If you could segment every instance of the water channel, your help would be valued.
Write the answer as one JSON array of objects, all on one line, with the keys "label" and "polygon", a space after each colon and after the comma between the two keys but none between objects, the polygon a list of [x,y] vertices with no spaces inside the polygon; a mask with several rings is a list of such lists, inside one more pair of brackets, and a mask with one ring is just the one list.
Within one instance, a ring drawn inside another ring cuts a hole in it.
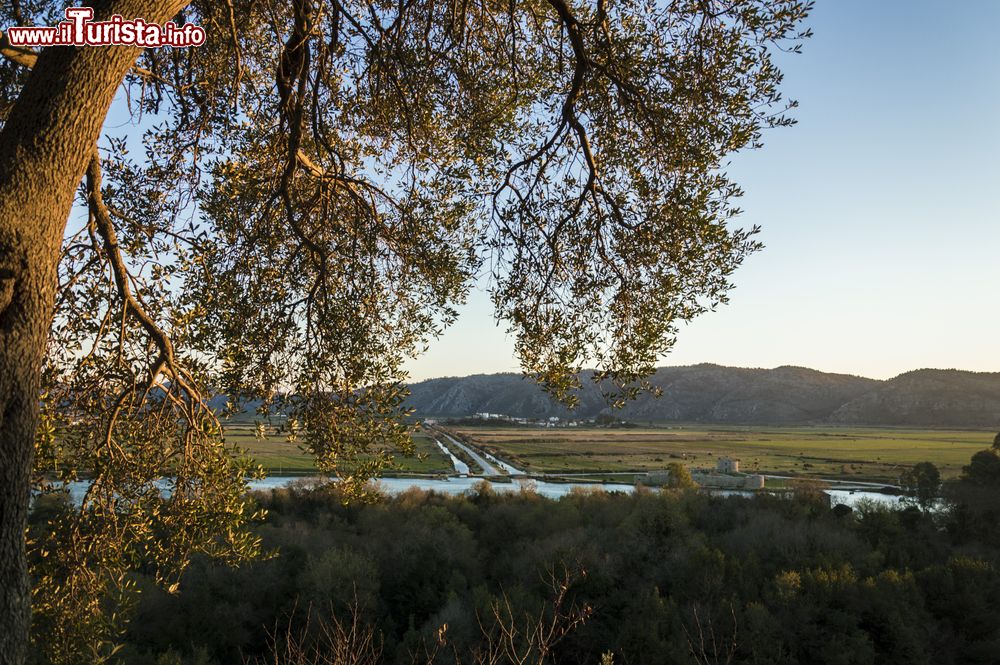
[{"label": "water channel", "polygon": [[[633,485],[620,483],[570,482],[554,482],[526,477],[515,478],[505,482],[492,482],[479,477],[465,475],[442,478],[412,477],[388,477],[379,479],[376,484],[388,495],[396,495],[412,489],[417,489],[455,495],[472,492],[478,484],[485,482],[495,492],[532,491],[544,497],[555,499],[566,496],[578,488],[594,491],[630,493],[636,491]],[[825,490],[831,499],[831,506],[840,503],[853,507],[864,499],[890,506],[904,506],[899,496],[877,492],[840,490]],[[283,488],[296,483],[322,482],[321,476],[272,476],[265,479],[249,482],[250,491],[264,491]],[[81,501],[89,485],[89,481],[77,481],[70,484],[69,489],[72,501],[77,504]],[[717,495],[753,497],[760,492],[733,490],[708,490]],[[165,480],[164,489],[168,488]]]}]

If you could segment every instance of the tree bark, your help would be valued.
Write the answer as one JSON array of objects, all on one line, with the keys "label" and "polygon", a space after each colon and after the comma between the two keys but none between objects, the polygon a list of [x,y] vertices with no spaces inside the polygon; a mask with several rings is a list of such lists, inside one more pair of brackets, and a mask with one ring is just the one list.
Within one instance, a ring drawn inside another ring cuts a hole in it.
[{"label": "tree bark", "polygon": [[[30,624],[30,588],[27,575],[24,537],[30,490],[30,477],[39,407],[40,371],[53,314],[60,248],[74,195],[117,89],[140,52],[136,47],[50,47],[41,53],[0,134],[0,665],[24,663]],[[141,17],[148,22],[163,23],[177,14],[190,0],[112,0],[95,3],[95,21],[118,13],[126,18]]]}]

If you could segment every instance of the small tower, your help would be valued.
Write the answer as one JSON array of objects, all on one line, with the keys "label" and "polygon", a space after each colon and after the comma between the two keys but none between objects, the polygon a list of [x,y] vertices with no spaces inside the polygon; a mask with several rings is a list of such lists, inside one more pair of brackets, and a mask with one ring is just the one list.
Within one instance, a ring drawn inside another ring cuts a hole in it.
[{"label": "small tower", "polygon": [[739,460],[728,457],[722,457],[717,460],[716,470],[720,473],[729,474],[739,473]]}]

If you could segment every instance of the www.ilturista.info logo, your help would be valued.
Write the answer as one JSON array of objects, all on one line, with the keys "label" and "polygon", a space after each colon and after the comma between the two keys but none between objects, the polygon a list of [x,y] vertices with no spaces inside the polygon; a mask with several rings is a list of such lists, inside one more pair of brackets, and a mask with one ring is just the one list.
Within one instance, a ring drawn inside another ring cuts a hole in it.
[{"label": "www.ilturista.info logo", "polygon": [[6,33],[11,45],[28,47],[121,45],[152,48],[165,46],[172,47],[200,46],[205,40],[205,30],[200,26],[189,24],[178,26],[172,22],[162,24],[148,23],[141,18],[127,20],[118,14],[105,21],[93,21],[94,9],[89,7],[70,7],[65,10],[66,20],[53,27],[22,26],[9,28]]}]

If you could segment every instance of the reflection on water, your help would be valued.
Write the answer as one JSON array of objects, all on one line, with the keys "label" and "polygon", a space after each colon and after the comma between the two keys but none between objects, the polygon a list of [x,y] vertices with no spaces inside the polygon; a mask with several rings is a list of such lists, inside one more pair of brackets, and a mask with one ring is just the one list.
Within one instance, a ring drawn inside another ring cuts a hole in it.
[{"label": "reflection on water", "polygon": [[444,454],[449,457],[456,472],[459,476],[467,476],[470,472],[468,465],[455,456],[448,448],[437,439],[434,439],[435,443]]},{"label": "reflection on water", "polygon": [[[633,493],[634,485],[614,483],[558,483],[529,479],[520,480],[516,479],[511,482],[491,482],[475,477],[452,477],[447,479],[401,478],[383,478],[377,482],[387,494],[398,494],[414,488],[450,494],[459,494],[471,491],[478,483],[487,482],[494,491],[519,491],[523,488],[532,489],[540,495],[550,498],[557,498],[568,495],[575,488],[613,492]],[[902,506],[902,497],[876,492],[837,490],[827,490],[832,505],[843,504],[854,507],[864,499],[892,506]],[[251,488],[255,490],[279,488],[288,485],[298,479],[283,477],[272,477],[251,483]],[[756,493],[752,491],[729,491],[723,490],[712,493],[725,496],[743,496],[752,497]]]},{"label": "reflection on water", "polygon": [[[391,495],[401,493],[414,488],[456,495],[472,491],[477,484],[485,482],[496,492],[509,492],[530,489],[542,496],[554,499],[568,495],[576,488],[614,492],[632,493],[634,489],[633,485],[610,483],[556,483],[532,479],[514,480],[510,482],[491,482],[475,477],[450,477],[445,479],[439,478],[382,478],[377,482],[384,492]],[[892,506],[903,506],[902,497],[874,492],[837,490],[827,490],[832,506],[840,503],[853,507],[864,499]],[[296,483],[322,480],[317,476],[297,477],[274,476],[248,483],[251,490],[262,490],[277,489]],[[69,489],[72,500],[76,505],[80,503],[89,485],[88,480],[70,483]],[[755,496],[753,491],[717,490],[713,494],[724,496]],[[170,490],[167,481],[162,481],[163,490]]]},{"label": "reflection on water", "polygon": [[489,461],[502,469],[506,473],[514,475],[523,475],[524,471],[513,466],[488,453],[483,453]]},{"label": "reflection on water", "polygon": [[[472,491],[476,485],[485,482],[495,491],[502,492],[530,489],[545,497],[558,498],[567,495],[575,488],[584,488],[594,490],[600,489],[611,492],[631,492],[635,489],[632,485],[605,483],[556,483],[526,479],[509,482],[490,482],[477,477],[450,477],[446,479],[404,478],[382,478],[376,482],[387,494],[398,494],[411,489],[431,490],[448,494],[460,494]],[[294,478],[270,477],[263,480],[250,483],[251,489],[257,490],[283,487],[299,479]]]}]

